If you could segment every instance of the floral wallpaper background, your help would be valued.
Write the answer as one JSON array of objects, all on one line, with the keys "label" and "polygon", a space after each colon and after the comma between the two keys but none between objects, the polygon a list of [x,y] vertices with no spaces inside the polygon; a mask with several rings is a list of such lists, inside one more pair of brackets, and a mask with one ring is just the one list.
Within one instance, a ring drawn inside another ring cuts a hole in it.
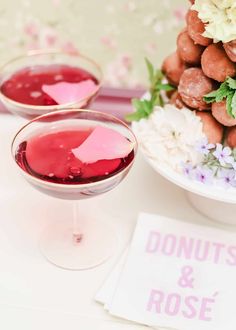
[{"label": "floral wallpaper background", "polygon": [[105,76],[105,84],[116,87],[123,86],[129,88],[145,87],[147,83],[146,70],[143,57],[148,57],[156,66],[160,66],[164,57],[175,49],[176,35],[182,27],[186,11],[189,5],[189,0],[53,0],[1,0],[0,13],[0,65],[12,58],[29,50],[41,48],[58,48],[73,51],[78,51],[93,58],[102,66]]}]

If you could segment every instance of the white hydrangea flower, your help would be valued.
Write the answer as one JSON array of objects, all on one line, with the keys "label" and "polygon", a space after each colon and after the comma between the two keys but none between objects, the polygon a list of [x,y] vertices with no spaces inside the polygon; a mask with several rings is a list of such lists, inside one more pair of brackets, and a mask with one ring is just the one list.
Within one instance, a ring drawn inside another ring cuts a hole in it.
[{"label": "white hydrangea flower", "polygon": [[206,31],[202,34],[206,37],[214,39],[214,42],[218,42],[220,41],[224,42],[228,42],[236,39],[236,0],[195,0],[195,4],[192,7],[192,9],[198,11],[198,15],[201,20],[206,23],[205,30]]},{"label": "white hydrangea flower", "polygon": [[189,161],[194,165],[200,162],[202,157],[196,149],[196,143],[205,137],[202,128],[202,123],[199,117],[192,111],[186,108],[179,110],[173,105],[168,104],[163,107],[156,107],[153,113],[147,119],[143,119],[138,122],[134,122],[132,127],[137,137],[141,147],[152,160],[156,161],[158,165],[168,166],[179,172],[182,168],[182,164]]}]

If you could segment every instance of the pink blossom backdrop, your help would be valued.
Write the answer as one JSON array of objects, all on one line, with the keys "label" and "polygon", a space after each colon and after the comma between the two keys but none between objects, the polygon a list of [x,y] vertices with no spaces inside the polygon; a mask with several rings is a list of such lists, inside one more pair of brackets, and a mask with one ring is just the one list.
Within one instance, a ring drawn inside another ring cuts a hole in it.
[{"label": "pink blossom backdrop", "polygon": [[176,35],[182,26],[188,4],[188,0],[101,0],[97,1],[91,0],[39,0],[17,0],[13,1],[1,0],[0,19],[0,63],[3,63],[11,58],[28,50],[42,48],[57,48],[86,54],[92,57],[102,66],[105,76],[106,85],[118,87],[136,88],[145,86],[147,82],[144,60],[145,56],[159,66],[164,56],[174,50]]}]

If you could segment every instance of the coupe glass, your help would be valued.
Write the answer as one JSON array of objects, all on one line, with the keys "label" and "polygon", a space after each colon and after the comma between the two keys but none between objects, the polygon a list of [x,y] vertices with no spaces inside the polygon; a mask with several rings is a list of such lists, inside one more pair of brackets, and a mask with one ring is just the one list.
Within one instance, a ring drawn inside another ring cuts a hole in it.
[{"label": "coupe glass", "polygon": [[102,72],[98,64],[91,59],[83,55],[79,54],[65,52],[58,50],[34,50],[36,51],[31,51],[24,55],[11,60],[0,68],[0,86],[13,75],[13,74],[22,69],[27,68],[34,70],[35,66],[48,66],[57,64],[60,65],[67,65],[85,70],[93,76],[95,77],[98,83],[93,92],[84,98],[74,102],[57,105],[32,105],[18,102],[8,97],[0,90],[0,99],[9,111],[20,116],[28,119],[32,119],[40,115],[46,114],[46,113],[67,108],[86,108],[88,105],[96,96],[101,87],[103,77]]},{"label": "coupe glass", "polygon": [[[95,267],[103,262],[111,256],[116,245],[116,235],[110,223],[106,223],[98,216],[91,219],[85,215],[80,217],[78,213],[78,200],[94,197],[109,191],[114,188],[125,178],[132,166],[134,161],[137,149],[137,142],[133,133],[125,123],[110,115],[94,111],[78,109],[65,109],[65,110],[49,113],[36,118],[29,122],[19,130],[12,143],[12,155],[19,171],[30,184],[41,192],[60,199],[73,200],[73,217],[72,221],[65,220],[63,223],[56,222],[46,230],[40,241],[41,250],[44,256],[52,263],[63,268],[68,269],[80,270]],[[69,184],[50,182],[35,176],[24,170],[17,159],[20,145],[29,139],[40,134],[46,134],[56,132],[80,129],[83,127],[96,127],[101,126],[113,129],[120,133],[132,143],[132,158],[119,170],[95,182]]]}]

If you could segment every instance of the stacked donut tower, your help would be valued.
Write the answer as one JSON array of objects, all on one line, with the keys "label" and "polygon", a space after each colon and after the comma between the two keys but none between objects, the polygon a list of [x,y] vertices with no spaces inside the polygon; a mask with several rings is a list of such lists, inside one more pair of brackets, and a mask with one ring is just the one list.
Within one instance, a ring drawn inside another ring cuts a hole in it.
[{"label": "stacked donut tower", "polygon": [[[197,11],[190,9],[186,16],[187,27],[182,30],[178,36],[177,41],[177,50],[163,61],[162,69],[168,81],[178,88],[170,98],[170,103],[174,104],[179,108],[187,107],[196,111],[197,116],[201,118],[203,125],[203,129],[210,143],[221,143],[224,136],[226,144],[233,148],[236,147],[236,119],[230,116],[227,112],[226,99],[219,102],[207,103],[204,100],[204,96],[217,89],[229,77],[236,78],[236,40],[225,43],[219,42],[215,43],[212,39],[203,36],[205,29],[205,24],[199,19]],[[193,4],[194,0],[189,1]]]}]

